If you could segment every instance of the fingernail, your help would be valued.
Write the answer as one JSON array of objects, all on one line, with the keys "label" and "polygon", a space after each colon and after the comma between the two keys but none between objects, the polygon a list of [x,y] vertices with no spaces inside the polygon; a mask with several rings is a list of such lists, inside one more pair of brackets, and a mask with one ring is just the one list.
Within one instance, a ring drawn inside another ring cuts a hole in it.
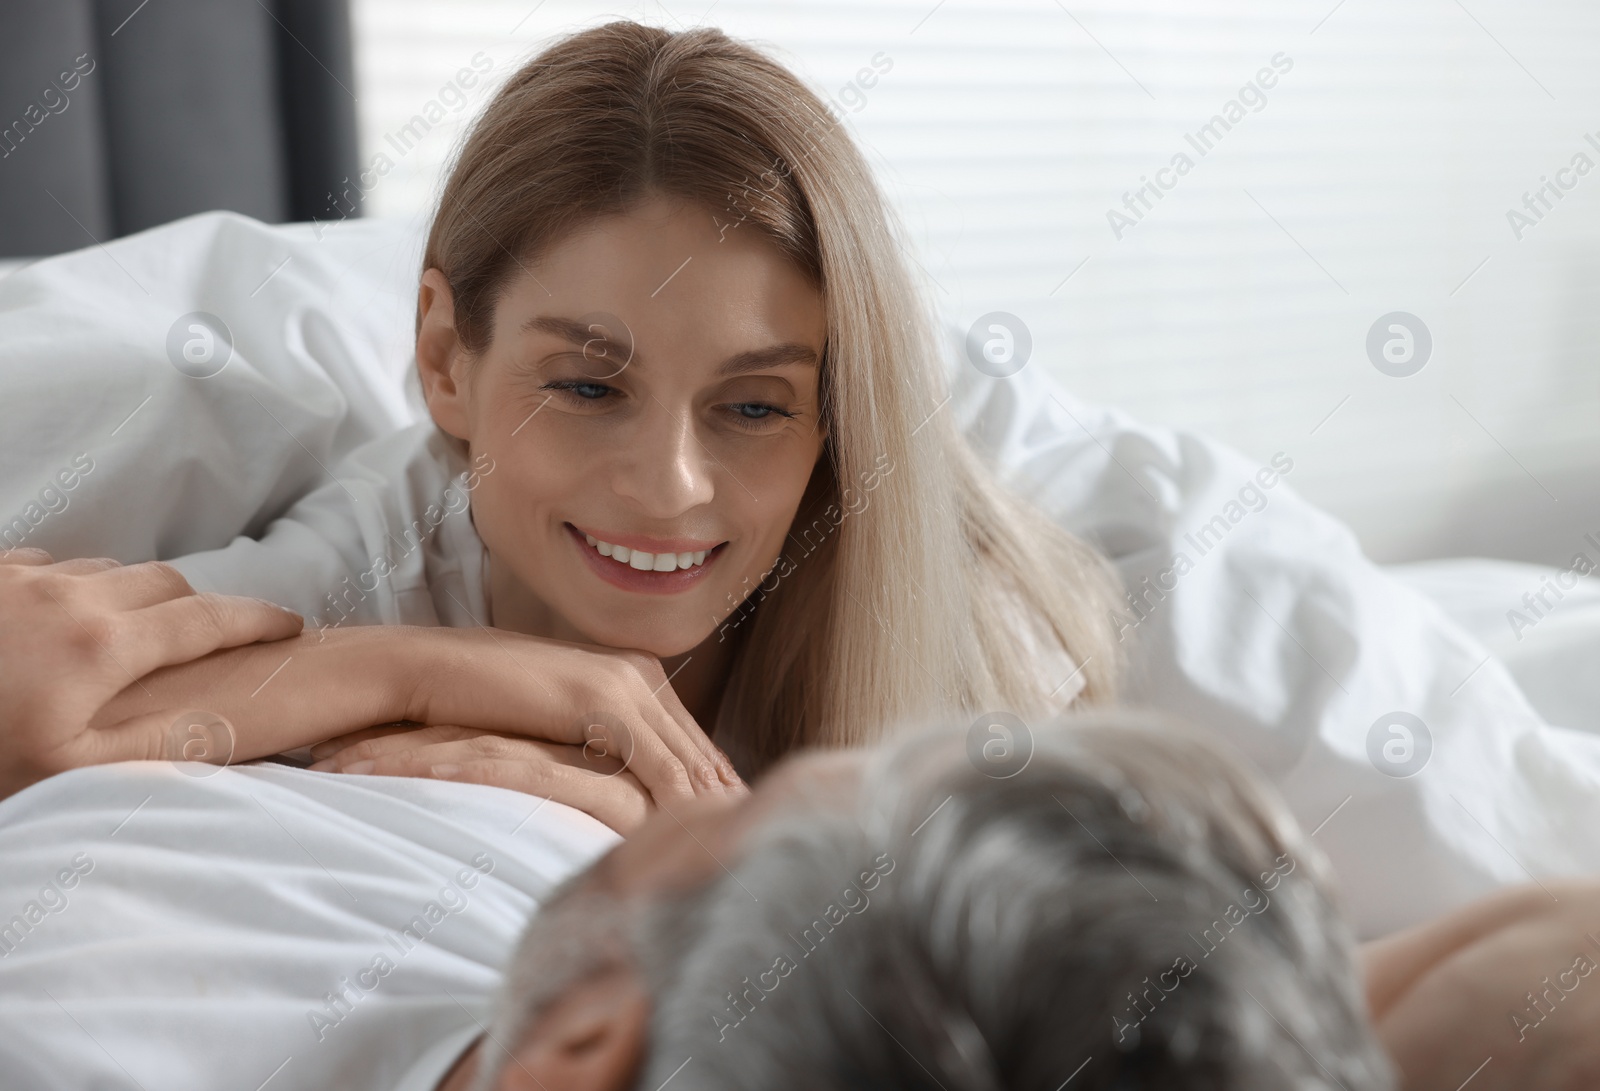
[{"label": "fingernail", "polygon": [[265,599],[256,598],[255,601],[300,619],[303,621],[303,616],[296,611]]},{"label": "fingernail", "polygon": [[431,772],[433,776],[441,779],[451,779],[458,775],[461,771],[461,766],[457,764],[439,764],[431,767]]},{"label": "fingernail", "polygon": [[331,760],[323,759],[312,764],[306,768],[314,771],[333,771],[335,765]]},{"label": "fingernail", "polygon": [[375,760],[369,759],[365,759],[347,765],[342,767],[341,772],[348,774],[353,774],[358,775],[371,772],[376,766]]}]

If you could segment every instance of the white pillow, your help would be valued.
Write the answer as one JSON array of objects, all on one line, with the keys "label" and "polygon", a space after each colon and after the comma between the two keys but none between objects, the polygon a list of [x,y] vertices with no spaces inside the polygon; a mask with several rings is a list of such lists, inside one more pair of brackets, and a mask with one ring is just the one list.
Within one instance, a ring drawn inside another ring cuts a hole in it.
[{"label": "white pillow", "polygon": [[[354,220],[330,228],[272,227],[231,213],[210,213],[32,264],[0,280],[0,547],[37,546],[60,556],[105,555],[128,563],[220,547],[240,533],[255,534],[311,487],[352,447],[414,419],[402,379],[411,367],[411,332],[421,239],[402,224]],[[210,333],[195,311],[220,318],[232,339]]]}]

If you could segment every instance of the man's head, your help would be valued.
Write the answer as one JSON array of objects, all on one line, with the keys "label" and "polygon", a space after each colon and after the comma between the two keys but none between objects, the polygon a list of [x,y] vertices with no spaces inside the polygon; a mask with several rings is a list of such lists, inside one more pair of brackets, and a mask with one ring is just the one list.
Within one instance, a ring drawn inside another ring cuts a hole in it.
[{"label": "man's head", "polygon": [[820,754],[787,763],[744,801],[663,815],[561,891],[533,921],[511,966],[477,1086],[485,1091],[592,1087],[803,1088],[1096,1088],[1388,1088],[1390,1067],[1366,1026],[1346,929],[1329,900],[1324,864],[1279,802],[1230,755],[1188,733],[1132,716],[1097,714],[1034,731],[1032,757],[1009,777],[970,759],[963,730],[931,730],[869,752]]}]

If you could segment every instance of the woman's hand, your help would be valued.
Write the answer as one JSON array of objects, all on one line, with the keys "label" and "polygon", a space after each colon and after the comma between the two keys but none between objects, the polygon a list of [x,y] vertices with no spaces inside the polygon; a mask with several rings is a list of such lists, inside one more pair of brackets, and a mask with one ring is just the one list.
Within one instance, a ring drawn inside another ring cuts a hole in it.
[{"label": "woman's hand", "polygon": [[582,746],[549,743],[454,726],[412,727],[389,726],[363,730],[322,743],[312,749],[313,769],[354,774],[405,776],[456,780],[508,788],[543,797],[578,808],[625,835],[638,826],[653,808],[655,801],[621,756],[608,752],[600,736]]},{"label": "woman's hand", "polygon": [[569,746],[594,757],[609,756],[621,761],[657,804],[685,801],[697,795],[739,793],[747,791],[732,764],[684,708],[657,659],[647,653],[578,644],[487,629],[438,631],[439,658],[418,680],[418,690],[404,719],[424,725],[468,725],[483,732]]},{"label": "woman's hand", "polygon": [[183,738],[172,731],[185,706],[150,700],[134,715],[105,717],[106,708],[121,691],[144,689],[143,679],[160,668],[187,663],[220,649],[295,636],[304,625],[299,615],[255,599],[196,594],[179,572],[159,562],[124,566],[110,560],[72,560],[55,564],[44,551],[27,549],[0,552],[0,799],[60,771],[109,761],[182,757]]},{"label": "woman's hand", "polygon": [[476,670],[505,661],[518,667],[499,679],[523,690],[536,679],[551,696],[564,696],[566,704],[494,730],[459,726],[445,718],[457,713],[477,717],[463,721],[482,725],[500,706],[492,675],[471,686],[462,684],[459,662],[436,673],[412,726],[385,725],[343,735],[312,747],[313,770],[361,774],[426,777],[481,783],[543,796],[580,809],[624,833],[636,828],[654,806],[669,806],[702,795],[742,794],[747,790],[730,763],[682,706],[654,656],[483,630],[476,637],[455,629],[457,639],[493,640],[497,652],[467,657]]},{"label": "woman's hand", "polygon": [[[93,727],[104,727],[163,709],[203,710],[230,727],[233,761],[248,761],[316,744],[379,724],[459,725],[488,733],[618,755],[655,803],[745,791],[730,761],[705,734],[677,698],[658,660],[646,653],[580,645],[497,630],[399,626],[358,626],[304,632],[291,641],[217,651],[193,662],[164,668],[126,688],[96,714]],[[175,756],[142,752],[138,757]]]}]

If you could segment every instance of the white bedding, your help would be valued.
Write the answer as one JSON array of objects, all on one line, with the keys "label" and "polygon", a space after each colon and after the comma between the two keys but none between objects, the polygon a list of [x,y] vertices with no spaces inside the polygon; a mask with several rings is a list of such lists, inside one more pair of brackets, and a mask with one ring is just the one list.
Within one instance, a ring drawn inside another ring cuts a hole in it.
[{"label": "white bedding", "polygon": [[136,762],[74,770],[0,801],[0,1082],[8,1088],[135,1088],[210,1091],[226,1088],[338,1088],[342,1091],[430,1091],[489,1015],[493,994],[529,915],[558,884],[617,842],[617,835],[584,813],[504,789],[434,780],[320,774],[269,763],[218,770],[193,763]]},{"label": "white bedding", "polygon": [[[1207,438],[1151,427],[1069,397],[1033,366],[1003,381],[954,363],[958,392],[950,407],[977,444],[1059,521],[1097,542],[1150,605],[1133,634],[1131,700],[1164,708],[1233,740],[1276,781],[1332,860],[1361,935],[1373,936],[1453,906],[1495,885],[1600,869],[1600,739],[1590,735],[1600,692],[1593,652],[1600,647],[1600,608],[1549,616],[1496,659],[1488,621],[1477,636],[1417,586],[1466,619],[1495,616],[1500,593],[1530,574],[1490,563],[1453,584],[1415,567],[1394,575],[1369,564],[1346,528],[1295,496],[1292,467],[1263,489],[1258,466]],[[418,235],[397,225],[350,221],[317,238],[308,227],[273,228],[217,213],[37,264],[0,281],[0,439],[4,456],[0,540],[22,515],[26,542],[63,554],[106,554],[130,561],[220,547],[240,533],[257,534],[355,445],[414,418],[417,405],[405,394]],[[193,379],[167,357],[168,331],[194,310],[220,315],[233,331],[234,357],[218,375]],[[1386,723],[1394,712],[1417,717],[1433,747],[1425,767],[1407,778],[1379,771],[1384,744],[1404,743]],[[84,457],[94,463],[67,491],[51,482]],[[1170,588],[1148,592],[1147,577]]]},{"label": "white bedding", "polygon": [[1564,567],[1552,567],[1483,559],[1451,559],[1389,567],[1391,575],[1436,601],[1451,617],[1471,633],[1506,666],[1530,702],[1546,721],[1600,734],[1600,579],[1575,577],[1580,573],[1600,569],[1600,544],[1586,539]]}]

